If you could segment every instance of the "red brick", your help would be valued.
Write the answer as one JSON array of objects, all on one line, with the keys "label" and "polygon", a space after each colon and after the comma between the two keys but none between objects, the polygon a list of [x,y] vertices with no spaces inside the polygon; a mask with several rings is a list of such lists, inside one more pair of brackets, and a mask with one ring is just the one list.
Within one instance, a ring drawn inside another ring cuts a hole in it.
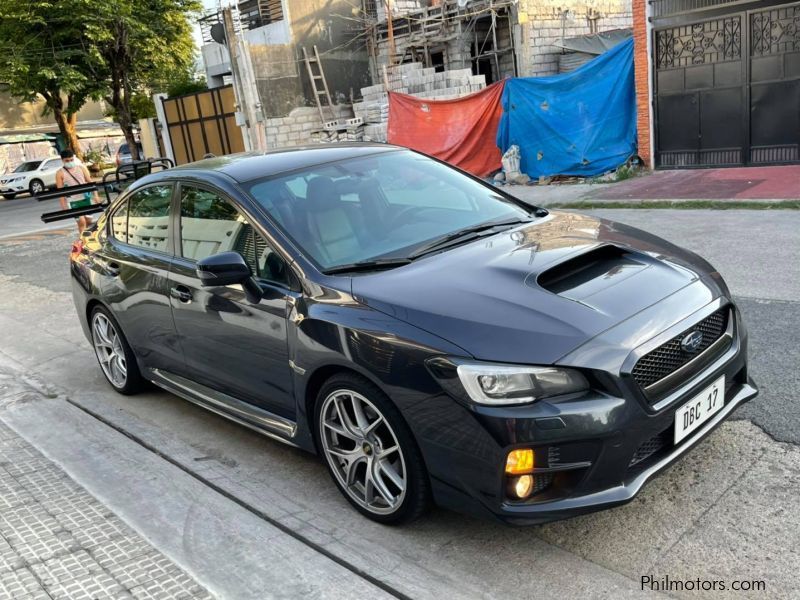
[{"label": "red brick", "polygon": [[648,64],[647,35],[646,6],[646,0],[632,0],[634,49],[635,85],[637,113],[638,151],[640,157],[650,166],[651,141],[650,136],[650,109],[649,84],[650,74]]}]

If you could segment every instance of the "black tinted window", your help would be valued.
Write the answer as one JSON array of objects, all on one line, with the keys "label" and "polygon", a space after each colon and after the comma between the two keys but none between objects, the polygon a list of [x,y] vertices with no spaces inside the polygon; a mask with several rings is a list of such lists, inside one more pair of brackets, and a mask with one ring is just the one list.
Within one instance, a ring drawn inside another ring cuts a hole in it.
[{"label": "black tinted window", "polygon": [[168,251],[169,227],[169,215],[172,187],[167,185],[158,185],[145,188],[132,194],[128,202],[127,235],[127,243],[134,245],[164,252]]},{"label": "black tinted window", "polygon": [[127,242],[127,228],[128,202],[124,201],[113,213],[109,221],[110,223],[110,232],[112,237],[123,242]]},{"label": "black tinted window", "polygon": [[433,241],[456,231],[495,221],[528,218],[528,211],[485,185],[441,163],[409,151],[395,151],[314,166],[291,174],[257,181],[250,185],[249,192],[287,234],[324,269],[384,257],[401,258]]},{"label": "black tinted window", "polygon": [[212,255],[228,251],[235,251],[242,255],[256,276],[280,283],[286,283],[287,278],[285,263],[274,251],[234,205],[217,193],[203,189],[183,185],[181,189],[181,248],[182,256],[194,260],[199,260]]},{"label": "black tinted window", "polygon": [[28,161],[30,162],[25,162],[18,166],[13,172],[26,172],[33,171],[37,169],[41,163],[41,161]]}]

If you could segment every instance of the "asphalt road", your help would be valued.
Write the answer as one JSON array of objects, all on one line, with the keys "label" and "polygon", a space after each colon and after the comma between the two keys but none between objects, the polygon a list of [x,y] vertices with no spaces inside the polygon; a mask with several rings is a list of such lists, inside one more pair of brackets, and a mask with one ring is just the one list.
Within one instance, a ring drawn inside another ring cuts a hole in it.
[{"label": "asphalt road", "polygon": [[[645,228],[702,253],[724,274],[751,330],[751,370],[763,393],[665,474],[651,482],[631,505],[543,527],[514,529],[437,510],[416,524],[400,529],[381,527],[359,517],[338,494],[319,460],[248,431],[164,392],[155,391],[132,398],[113,394],[105,383],[74,316],[65,257],[74,234],[69,223],[59,232],[8,237],[9,233],[31,231],[19,215],[36,216],[32,207],[0,202],[0,369],[28,380],[39,395],[20,401],[0,397],[0,418],[25,437],[219,597],[252,597],[255,588],[267,596],[282,596],[281,589],[269,589],[281,576],[268,563],[260,566],[236,551],[236,536],[260,537],[259,521],[292,537],[293,543],[324,557],[313,567],[325,572],[327,561],[349,574],[340,585],[352,585],[353,574],[395,596],[419,598],[532,597],[659,597],[658,592],[642,592],[639,578],[765,580],[769,597],[795,598],[800,592],[800,576],[796,568],[800,543],[800,410],[797,405],[799,357],[794,333],[800,324],[800,236],[800,213],[785,211],[596,211],[601,215]],[[674,592],[679,597],[734,598],[764,596],[729,592]],[[172,488],[188,489],[184,479],[192,478],[194,499],[190,504]],[[227,507],[223,521],[203,507]],[[9,224],[9,209],[15,210],[22,223]],[[263,543],[283,544],[282,538],[272,536]]]}]

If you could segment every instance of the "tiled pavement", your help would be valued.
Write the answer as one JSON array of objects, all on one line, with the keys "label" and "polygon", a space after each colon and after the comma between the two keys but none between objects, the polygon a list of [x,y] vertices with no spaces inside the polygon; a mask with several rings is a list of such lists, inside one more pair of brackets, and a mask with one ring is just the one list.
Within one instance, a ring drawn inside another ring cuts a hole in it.
[{"label": "tiled pavement", "polygon": [[60,469],[4,424],[0,423],[0,600],[157,599],[183,599],[202,600],[213,597],[190,576],[153,547]]}]

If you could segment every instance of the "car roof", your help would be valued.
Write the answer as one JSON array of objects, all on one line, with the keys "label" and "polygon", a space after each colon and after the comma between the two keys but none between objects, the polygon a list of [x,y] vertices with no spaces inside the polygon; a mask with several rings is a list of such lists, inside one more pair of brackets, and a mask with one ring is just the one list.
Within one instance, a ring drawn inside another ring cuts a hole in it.
[{"label": "car roof", "polygon": [[211,158],[179,166],[164,172],[167,176],[176,176],[194,174],[198,171],[212,171],[225,174],[238,182],[244,182],[326,163],[402,149],[398,147],[380,143],[345,143],[295,147],[262,152],[246,152]]}]

